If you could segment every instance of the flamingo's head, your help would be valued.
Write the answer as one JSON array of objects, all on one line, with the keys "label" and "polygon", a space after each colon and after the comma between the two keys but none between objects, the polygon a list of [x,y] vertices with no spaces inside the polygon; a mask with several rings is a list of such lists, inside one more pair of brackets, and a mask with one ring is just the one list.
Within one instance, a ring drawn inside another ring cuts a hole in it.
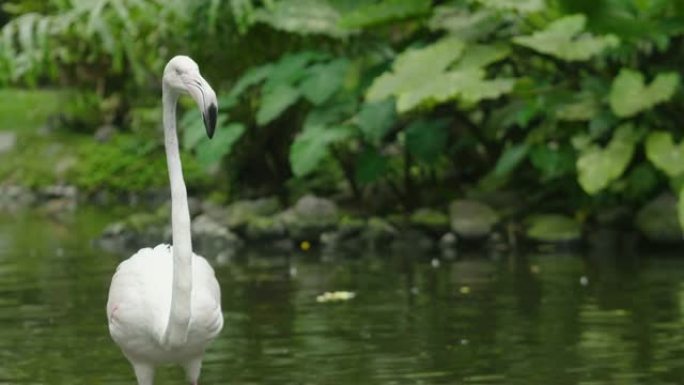
[{"label": "flamingo's head", "polygon": [[195,100],[202,114],[207,134],[210,139],[213,135],[216,127],[218,108],[217,98],[215,92],[206,80],[201,76],[197,63],[188,56],[179,55],[172,58],[165,67],[163,78],[164,85],[174,92],[179,93],[187,93]]}]

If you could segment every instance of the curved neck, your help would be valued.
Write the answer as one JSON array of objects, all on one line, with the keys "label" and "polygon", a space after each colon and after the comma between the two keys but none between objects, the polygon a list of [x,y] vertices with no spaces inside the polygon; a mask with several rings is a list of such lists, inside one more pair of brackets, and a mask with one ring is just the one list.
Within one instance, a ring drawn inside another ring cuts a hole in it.
[{"label": "curved neck", "polygon": [[169,346],[177,346],[185,343],[190,319],[192,282],[192,251],[190,221],[186,189],[183,177],[176,128],[176,108],[178,96],[175,92],[171,91],[164,84],[162,93],[163,105],[163,118],[165,146],[171,191],[173,262],[173,274],[171,304],[169,318],[161,344]]}]

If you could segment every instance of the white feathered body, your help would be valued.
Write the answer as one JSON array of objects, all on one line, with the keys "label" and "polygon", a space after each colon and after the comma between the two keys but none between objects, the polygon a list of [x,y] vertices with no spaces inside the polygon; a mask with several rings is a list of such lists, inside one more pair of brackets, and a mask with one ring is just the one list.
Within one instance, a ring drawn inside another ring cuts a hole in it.
[{"label": "white feathered body", "polygon": [[175,347],[164,346],[162,342],[169,319],[171,303],[173,268],[172,246],[160,245],[153,248],[143,248],[119,265],[112,279],[107,306],[110,335],[130,360],[155,365],[167,363],[184,363],[202,356],[208,343],[216,337],[221,330],[223,325],[219,285],[212,268],[203,257],[193,254],[192,266],[191,314],[186,343]]}]

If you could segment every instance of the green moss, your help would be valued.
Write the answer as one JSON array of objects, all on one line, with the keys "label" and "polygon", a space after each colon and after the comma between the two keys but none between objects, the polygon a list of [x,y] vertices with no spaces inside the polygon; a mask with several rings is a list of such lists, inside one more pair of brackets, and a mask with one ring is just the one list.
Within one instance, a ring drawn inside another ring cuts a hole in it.
[{"label": "green moss", "polygon": [[[78,150],[79,162],[72,175],[73,181],[76,185],[88,191],[95,191],[102,189],[125,192],[146,190],[164,187],[168,186],[168,176],[164,148],[159,141],[132,135],[119,135],[106,143],[99,143],[91,141],[81,146]],[[185,182],[190,188],[206,185],[207,177],[193,157],[187,154],[182,154]]]},{"label": "green moss", "polygon": [[0,89],[0,130],[9,131],[26,132],[35,130],[44,124],[50,116],[60,112],[61,101],[65,92],[49,90]]},{"label": "green moss", "polygon": [[73,137],[69,144],[29,132],[17,135],[17,143],[13,149],[0,155],[0,181],[11,184],[15,184],[33,188],[37,188],[63,181],[63,176],[57,175],[57,169],[62,160],[68,158],[73,158],[73,149],[80,145],[80,141]]},{"label": "green moss", "polygon": [[581,236],[581,225],[573,219],[562,215],[552,214],[538,215],[529,217],[526,221],[528,225],[526,234],[529,239],[541,242],[567,242],[579,240]]}]

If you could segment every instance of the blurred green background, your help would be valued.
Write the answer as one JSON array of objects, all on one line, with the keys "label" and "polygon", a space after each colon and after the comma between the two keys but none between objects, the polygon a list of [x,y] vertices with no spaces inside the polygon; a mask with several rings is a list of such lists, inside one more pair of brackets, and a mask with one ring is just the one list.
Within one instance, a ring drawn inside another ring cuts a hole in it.
[{"label": "blurred green background", "polygon": [[168,0],[26,0],[2,2],[0,21],[0,131],[13,133],[15,145],[0,153],[0,184],[17,184],[36,188],[57,183],[74,185],[87,194],[108,191],[143,191],[167,186],[160,123],[160,76],[167,60],[179,53],[191,55],[220,96],[219,128],[213,142],[204,137],[200,114],[189,102],[184,105],[180,123],[186,176],[191,193],[221,202],[274,195],[286,203],[308,193],[329,197],[351,210],[366,215],[409,213],[421,207],[444,208],[454,198],[466,197],[507,203],[505,214],[514,219],[533,213],[557,213],[585,225],[602,224],[629,227],[638,210],[655,200],[670,202],[662,220],[677,223],[684,213],[684,159],[681,77],[679,71],[684,60],[684,0],[486,0],[452,1],[406,0]]}]

